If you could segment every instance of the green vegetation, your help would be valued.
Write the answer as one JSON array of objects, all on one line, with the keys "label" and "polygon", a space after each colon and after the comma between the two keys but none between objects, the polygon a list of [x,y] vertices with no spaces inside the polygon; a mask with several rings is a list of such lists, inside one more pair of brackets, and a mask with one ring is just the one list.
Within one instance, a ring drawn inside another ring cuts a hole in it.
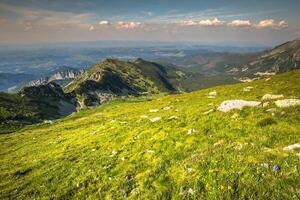
[{"label": "green vegetation", "polygon": [[[263,80],[217,87],[184,94],[166,96],[131,98],[111,102],[92,109],[86,109],[50,124],[40,124],[29,126],[12,134],[0,135],[0,199],[121,199],[125,197],[129,199],[294,199],[300,199],[299,150],[283,151],[284,147],[299,142],[300,128],[300,107],[278,108],[272,113],[266,111],[275,107],[273,100],[267,107],[250,108],[223,113],[216,110],[223,100],[239,99],[260,101],[263,95],[268,93],[282,94],[287,98],[300,97],[300,71],[292,71]],[[217,94],[215,98],[208,98],[208,93],[215,90]],[[242,89],[252,85],[252,90],[247,92]]]},{"label": "green vegetation", "polygon": [[59,118],[70,114],[75,111],[75,106],[72,102],[70,97],[65,96],[60,86],[54,83],[50,83],[46,85],[27,87],[23,88],[19,93],[12,94],[4,93],[0,93],[0,134],[5,133],[10,133],[15,131],[27,125],[40,122],[44,120],[51,120]]}]

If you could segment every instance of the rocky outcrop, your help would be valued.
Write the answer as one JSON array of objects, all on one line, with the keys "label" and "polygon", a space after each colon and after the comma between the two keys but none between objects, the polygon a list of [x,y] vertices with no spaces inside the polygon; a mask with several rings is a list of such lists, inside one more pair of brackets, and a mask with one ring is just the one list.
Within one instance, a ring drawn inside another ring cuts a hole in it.
[{"label": "rocky outcrop", "polygon": [[71,69],[72,68],[60,71],[56,71],[49,75],[41,78],[37,80],[31,81],[28,84],[28,86],[36,86],[46,84],[54,81],[58,81],[71,79],[71,80],[76,78],[80,76],[84,71],[85,70],[81,70]]},{"label": "rocky outcrop", "polygon": [[223,101],[219,107],[216,109],[223,112],[228,112],[234,109],[242,110],[245,107],[257,107],[261,105],[261,102],[254,101],[238,100],[225,100],[227,101]]}]

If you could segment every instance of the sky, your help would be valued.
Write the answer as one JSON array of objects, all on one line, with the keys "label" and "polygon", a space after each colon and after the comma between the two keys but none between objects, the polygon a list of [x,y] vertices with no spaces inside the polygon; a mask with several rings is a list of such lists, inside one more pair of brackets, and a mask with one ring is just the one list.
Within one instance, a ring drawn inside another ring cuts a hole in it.
[{"label": "sky", "polygon": [[300,0],[183,0],[84,0],[0,0],[0,44],[55,43],[81,41],[109,41],[113,40],[136,41],[154,41],[175,42],[184,41],[216,45],[260,45],[260,46],[277,44],[300,37]]}]

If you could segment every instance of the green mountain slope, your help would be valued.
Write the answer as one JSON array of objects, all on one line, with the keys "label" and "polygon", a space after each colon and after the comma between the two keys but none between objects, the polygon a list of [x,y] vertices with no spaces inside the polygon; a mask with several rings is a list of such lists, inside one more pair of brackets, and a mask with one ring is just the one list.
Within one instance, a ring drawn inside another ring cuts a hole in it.
[{"label": "green mountain slope", "polygon": [[[299,182],[300,176],[299,150],[283,150],[286,146],[299,143],[300,129],[300,107],[278,108],[271,99],[268,104],[264,103],[264,107],[246,108],[225,113],[221,112],[216,109],[224,100],[237,99],[260,101],[265,94],[282,94],[286,99],[300,97],[300,71],[293,71],[255,82],[216,87],[186,94],[174,95],[150,99],[144,98],[132,98],[114,101],[92,109],[82,110],[52,124],[40,124],[28,127],[13,134],[0,135],[0,199],[120,199],[124,198],[133,199],[293,199],[300,198]],[[244,89],[253,87],[250,91]]]},{"label": "green mountain slope", "polygon": [[58,84],[52,82],[45,85],[25,87],[19,92],[14,94],[0,93],[0,133],[7,133],[15,131],[23,126],[47,120],[57,119],[70,114],[76,110],[76,103],[72,97],[73,96],[66,95]]},{"label": "green mountain slope", "polygon": [[89,69],[65,88],[66,91],[75,94],[81,106],[81,107],[97,105],[109,100],[116,96],[124,96],[133,95],[135,96],[143,94],[152,94],[176,92],[177,90],[170,81],[166,68],[158,64],[138,59],[133,62],[117,60],[118,59],[106,59],[101,63],[94,66]]},{"label": "green mountain slope", "polygon": [[259,77],[265,74],[272,73],[280,73],[289,71],[295,69],[300,69],[300,38],[287,42],[272,49],[264,52],[247,62],[246,64],[242,65],[238,68],[231,69],[232,73],[243,77],[247,76],[252,78],[255,77]]}]

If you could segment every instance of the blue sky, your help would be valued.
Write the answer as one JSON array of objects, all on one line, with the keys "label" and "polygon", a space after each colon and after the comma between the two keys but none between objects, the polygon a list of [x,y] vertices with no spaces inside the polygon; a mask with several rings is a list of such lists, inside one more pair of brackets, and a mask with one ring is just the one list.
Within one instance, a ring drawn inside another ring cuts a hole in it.
[{"label": "blue sky", "polygon": [[58,1],[52,0],[0,0],[0,43],[23,43],[56,42],[105,40],[185,41],[192,41],[205,44],[259,44],[263,42],[267,44],[275,44],[295,38],[300,36],[300,0],[294,0],[250,0],[212,0],[208,1],[198,0],[188,0],[184,1],[174,0],[105,0],[62,0]]}]

